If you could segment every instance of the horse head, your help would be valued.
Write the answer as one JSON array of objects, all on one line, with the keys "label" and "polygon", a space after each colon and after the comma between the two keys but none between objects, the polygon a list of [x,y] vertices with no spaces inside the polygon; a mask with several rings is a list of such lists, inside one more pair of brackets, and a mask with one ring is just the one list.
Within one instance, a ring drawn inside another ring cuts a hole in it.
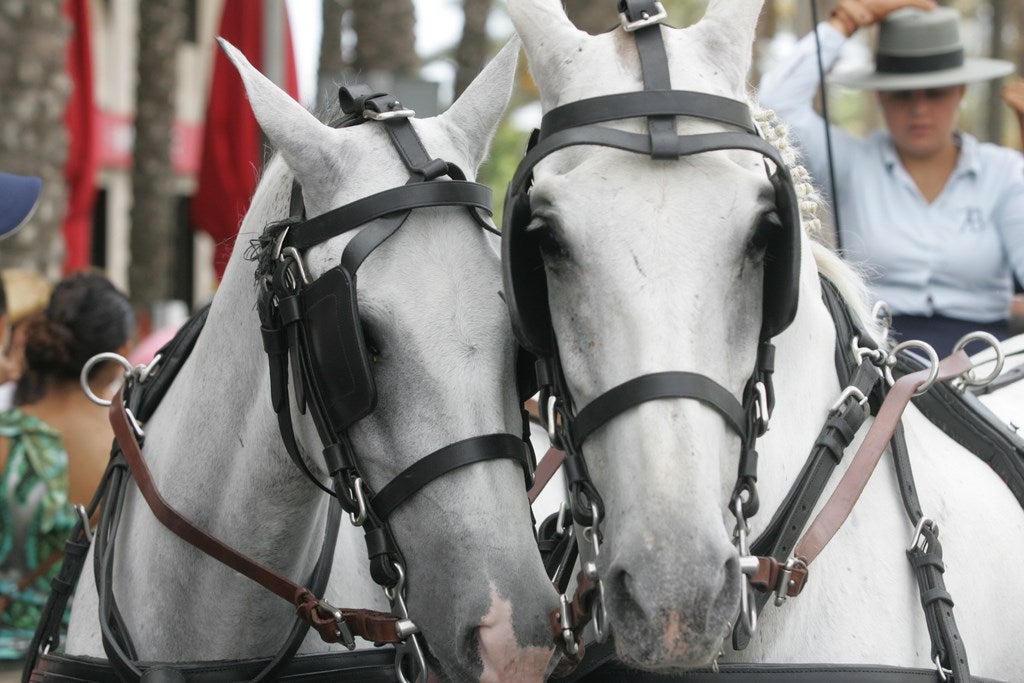
[{"label": "horse head", "polygon": [[[450,444],[482,435],[524,433],[512,379],[515,348],[501,293],[500,261],[478,211],[460,205],[414,209],[395,234],[366,256],[356,275],[359,325],[376,391],[376,407],[348,429],[353,449],[362,466],[366,498],[381,490],[421,458]],[[541,680],[553,654],[547,614],[558,602],[537,553],[520,462],[493,459],[450,470],[404,497],[389,516],[394,542],[404,556],[408,612],[425,636],[431,667],[444,678],[456,680]],[[324,125],[257,72],[232,46],[224,46],[244,81],[253,110],[270,143],[278,150],[300,186],[307,216],[313,217],[410,182],[410,173],[384,126],[378,122],[339,128]],[[409,121],[429,158],[447,161],[446,174],[473,176],[482,162],[511,94],[519,44],[512,40],[444,115]],[[304,250],[305,275],[312,281],[337,267],[352,240],[390,220],[387,215]],[[313,421],[294,413],[299,440],[311,470],[326,479]],[[340,348],[323,351],[327,355],[345,353]]]},{"label": "horse head", "polygon": [[[593,141],[553,148],[532,166],[532,187],[521,195],[523,216],[511,215],[506,288],[512,283],[513,314],[525,345],[540,356],[553,349],[563,370],[574,411],[580,413],[614,388],[644,375],[698,373],[717,384],[735,410],[710,406],[714,401],[704,390],[672,387],[668,397],[650,395],[639,401],[621,392],[616,400],[625,404],[583,436],[581,445],[593,485],[603,502],[597,574],[604,584],[606,609],[620,659],[647,669],[681,669],[708,664],[720,650],[739,610],[742,580],[729,502],[733,498],[745,412],[761,340],[787,325],[795,307],[794,259],[802,248],[792,220],[793,192],[778,190],[771,176],[777,165],[765,157],[773,153],[753,142],[740,150],[727,143],[687,152],[682,137],[673,159],[615,147],[648,137],[646,118],[607,117],[582,123],[574,129]],[[670,81],[650,89],[695,92],[672,101],[711,111],[711,117],[680,115],[669,119],[670,147],[678,136],[699,141],[702,134],[739,133],[756,139],[753,121],[737,131],[742,116],[729,113],[746,102],[746,77],[761,0],[712,0],[702,21],[683,30],[658,25]],[[546,113],[586,98],[645,90],[638,38],[619,28],[595,37],[575,29],[557,0],[509,0],[509,12],[522,39]],[[781,306],[764,293],[777,276],[789,297]],[[531,273],[546,280],[545,300],[529,298]],[[536,264],[516,260],[533,251]],[[593,129],[615,129],[615,138]],[[544,131],[533,155],[546,144]]]}]

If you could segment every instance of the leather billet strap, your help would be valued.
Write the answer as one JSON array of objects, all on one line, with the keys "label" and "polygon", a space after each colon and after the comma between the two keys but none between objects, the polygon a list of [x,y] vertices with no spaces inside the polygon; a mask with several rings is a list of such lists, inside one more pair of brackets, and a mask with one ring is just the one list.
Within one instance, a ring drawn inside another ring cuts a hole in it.
[{"label": "leather billet strap", "polygon": [[[639,56],[644,87],[644,91],[671,90],[671,78],[660,23],[653,23],[636,29],[633,33]],[[676,120],[674,114],[668,113],[647,116],[652,159],[677,159],[679,155],[675,142],[676,134]],[[619,9],[627,24],[656,16],[657,12],[655,0],[620,0]]]},{"label": "leather billet strap", "polygon": [[311,591],[213,537],[186,518],[165,500],[157,489],[141,451],[136,432],[123,400],[122,388],[114,398],[110,413],[110,419],[118,445],[126,460],[140,492],[156,518],[169,530],[186,542],[257,583],[295,606],[299,616],[316,628],[324,642],[335,643],[342,641],[341,623],[348,623],[352,633],[374,642],[396,643],[403,641],[397,631],[397,619],[387,614],[363,610],[341,609],[342,621],[337,620],[335,610],[316,598]]},{"label": "leather billet strap", "polygon": [[[830,498],[794,549],[794,556],[806,565],[810,564],[833,537],[852,510],[882,454],[892,438],[904,411],[916,391],[928,378],[929,370],[922,370],[899,378],[889,391],[873,423],[847,471]],[[971,369],[972,364],[965,352],[959,351],[941,361],[936,382],[944,382],[962,375]]]}]

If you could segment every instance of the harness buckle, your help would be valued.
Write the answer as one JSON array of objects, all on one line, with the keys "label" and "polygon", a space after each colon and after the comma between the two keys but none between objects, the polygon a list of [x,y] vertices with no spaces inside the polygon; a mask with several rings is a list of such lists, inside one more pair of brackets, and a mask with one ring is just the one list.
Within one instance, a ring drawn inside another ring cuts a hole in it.
[{"label": "harness buckle", "polygon": [[923,516],[918,522],[913,533],[910,543],[907,548],[908,552],[918,549],[923,552],[927,551],[928,542],[924,535],[924,529],[929,528],[934,536],[938,537],[938,526],[934,521],[927,517]]},{"label": "harness buckle", "polygon": [[628,32],[634,32],[645,27],[660,23],[667,18],[667,12],[664,6],[661,2],[654,2],[656,12],[652,15],[647,12],[642,12],[640,19],[633,21],[630,20],[626,12],[621,12],[619,16],[622,29]]},{"label": "harness buckle", "polygon": [[838,413],[840,409],[847,399],[852,398],[856,399],[857,403],[862,406],[866,403],[868,399],[858,387],[851,385],[843,390],[839,397],[829,410],[830,415]]},{"label": "harness buckle", "polygon": [[90,524],[89,516],[85,508],[82,504],[75,504],[73,509],[79,521],[82,525],[83,533],[87,542],[91,545],[93,541],[94,534]]},{"label": "harness buckle", "polygon": [[570,656],[574,656],[578,653],[579,647],[578,643],[573,633],[572,626],[571,607],[567,597],[564,593],[560,595],[559,618],[561,629],[562,641],[562,645],[566,653]]},{"label": "harness buckle", "polygon": [[754,388],[757,394],[757,397],[755,405],[756,409],[756,417],[759,424],[759,434],[762,435],[768,431],[771,416],[768,402],[766,385],[762,381],[758,381]]},{"label": "harness buckle", "polygon": [[388,107],[395,107],[382,112],[372,110],[368,108],[363,110],[362,114],[365,119],[377,121],[383,121],[406,118],[411,118],[415,116],[415,111],[402,106],[399,102],[389,103]]},{"label": "harness buckle", "polygon": [[788,597],[788,591],[792,582],[791,578],[794,570],[798,564],[803,565],[804,563],[796,558],[791,556],[787,560],[780,573],[778,581],[775,588],[775,597],[774,602],[775,606],[780,606],[784,604]]}]

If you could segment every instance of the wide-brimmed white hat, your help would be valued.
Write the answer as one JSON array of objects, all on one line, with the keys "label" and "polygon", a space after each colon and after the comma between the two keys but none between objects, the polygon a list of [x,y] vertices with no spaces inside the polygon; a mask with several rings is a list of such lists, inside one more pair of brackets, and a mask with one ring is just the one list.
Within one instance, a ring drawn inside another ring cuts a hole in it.
[{"label": "wide-brimmed white hat", "polygon": [[947,7],[939,7],[932,10],[906,8],[893,12],[880,24],[875,65],[832,75],[830,81],[839,85],[868,90],[910,90],[943,87],[1000,78],[1014,72],[1013,63],[1003,60],[965,57],[963,43],[960,33],[960,17],[957,10]]}]

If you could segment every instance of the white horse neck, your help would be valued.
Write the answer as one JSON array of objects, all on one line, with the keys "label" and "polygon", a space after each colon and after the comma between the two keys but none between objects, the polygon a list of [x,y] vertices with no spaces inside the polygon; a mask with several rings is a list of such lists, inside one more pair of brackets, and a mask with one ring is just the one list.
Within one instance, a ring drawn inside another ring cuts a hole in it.
[{"label": "white horse neck", "polygon": [[[761,662],[832,662],[931,667],[931,647],[915,578],[904,551],[913,531],[903,506],[892,460],[884,456],[845,525],[812,565],[806,591],[781,607],[768,606],[762,614],[757,635],[746,651],[727,653],[726,660]],[[974,674],[1012,681],[1024,668],[1024,655],[999,635],[1024,629],[1024,614],[1000,606],[1024,604],[1024,590],[1013,577],[1024,556],[1021,544],[1006,541],[1024,535],[1024,512],[1005,485],[981,460],[954,443],[911,406],[903,418],[917,491],[926,516],[935,520],[940,528],[946,565],[945,582],[957,605],[954,612]],[[791,327],[777,338],[775,385],[777,402],[770,431],[759,441],[761,510],[752,523],[754,536],[764,528],[797,476],[840,390],[835,367],[836,328],[820,294],[819,262],[848,294],[863,289],[855,273],[804,237],[799,314]],[[815,509],[816,514],[848,467],[871,423],[870,418],[846,453]]]}]

